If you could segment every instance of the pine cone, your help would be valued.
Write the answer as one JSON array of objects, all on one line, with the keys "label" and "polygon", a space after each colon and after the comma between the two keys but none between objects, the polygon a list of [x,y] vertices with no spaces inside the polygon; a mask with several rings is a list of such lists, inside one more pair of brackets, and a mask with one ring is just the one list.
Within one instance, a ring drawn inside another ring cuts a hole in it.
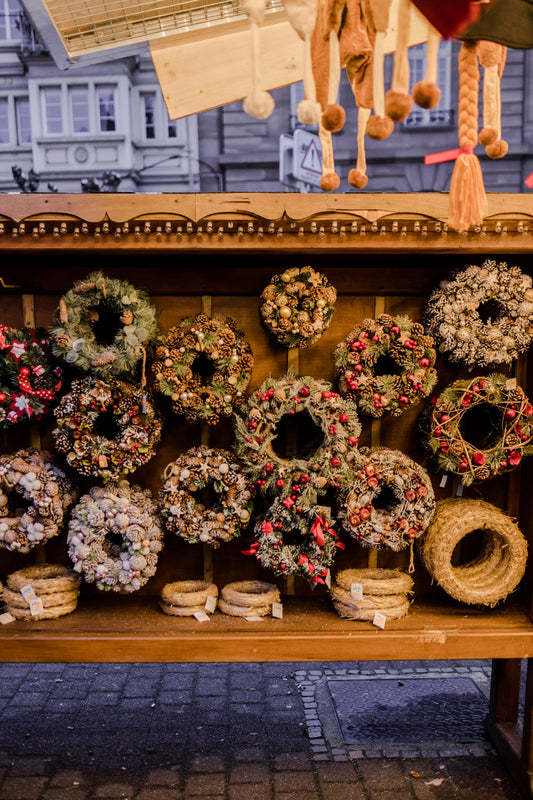
[{"label": "pine cone", "polygon": [[491,477],[491,473],[490,469],[484,466],[478,468],[474,470],[475,478],[480,481],[489,479]]}]

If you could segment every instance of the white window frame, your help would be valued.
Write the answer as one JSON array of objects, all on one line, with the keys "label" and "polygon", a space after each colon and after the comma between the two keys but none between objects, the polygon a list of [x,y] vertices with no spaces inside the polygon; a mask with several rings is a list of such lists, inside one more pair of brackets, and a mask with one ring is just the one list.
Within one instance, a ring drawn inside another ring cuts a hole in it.
[{"label": "white window frame", "polygon": [[[16,148],[30,147],[33,135],[33,130],[31,116],[31,106],[28,94],[10,92],[12,93],[0,93],[0,100],[6,101],[7,115],[7,122],[8,142],[0,142],[0,149],[18,147]],[[27,100],[30,111],[30,139],[27,143],[20,140],[20,127],[18,123],[17,112],[17,100]]]},{"label": "white window frame", "polygon": [[[151,85],[138,87],[137,101],[139,125],[138,136],[144,145],[157,144],[170,144],[184,147],[187,143],[187,127],[185,118],[171,120],[160,88]],[[153,97],[154,102],[153,109],[153,125],[155,134],[153,138],[146,136],[145,100],[147,96]],[[169,136],[169,125],[174,125],[176,136]]]},{"label": "white window frame", "polygon": [[4,22],[5,36],[0,37],[0,42],[19,42],[22,38],[22,31],[16,26],[16,21],[22,13],[22,8],[17,0],[0,0],[0,14]]},{"label": "white window frame", "polygon": [[[120,120],[120,89],[118,81],[99,78],[91,79],[84,78],[77,81],[73,80],[68,80],[44,82],[40,81],[35,85],[38,93],[41,116],[41,135],[50,138],[71,137],[80,139],[97,136],[114,136],[119,132]],[[78,88],[86,88],[88,95],[88,131],[75,131],[75,121],[73,116],[72,95],[72,90]],[[48,130],[48,119],[45,99],[47,89],[59,89],[61,114],[62,130],[57,132]],[[113,94],[112,102],[114,111],[114,129],[110,131],[102,130],[101,126],[102,118],[100,114],[99,89],[111,89]]]}]

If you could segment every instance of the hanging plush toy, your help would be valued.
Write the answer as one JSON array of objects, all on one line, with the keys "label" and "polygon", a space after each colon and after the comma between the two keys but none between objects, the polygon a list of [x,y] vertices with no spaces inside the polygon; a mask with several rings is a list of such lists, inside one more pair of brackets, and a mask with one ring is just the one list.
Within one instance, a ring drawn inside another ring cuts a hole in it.
[{"label": "hanging plush toy", "polygon": [[479,41],[477,47],[477,51],[480,65],[484,68],[483,83],[483,127],[479,135],[479,141],[485,148],[485,152],[491,158],[496,159],[504,157],[508,151],[508,143],[501,138],[501,101],[500,84],[506,60],[507,48],[497,43],[485,41]]},{"label": "hanging plush toy", "polygon": [[384,43],[388,28],[392,0],[369,0],[369,23],[374,33],[373,82],[373,105],[374,113],[369,117],[366,129],[367,134],[371,139],[382,140],[387,138],[393,133],[394,123],[386,114],[385,108],[384,73]]},{"label": "hanging plush toy", "polygon": [[264,20],[266,5],[266,0],[240,0],[243,11],[249,19],[252,43],[252,89],[250,93],[243,101],[243,108],[246,113],[257,119],[266,119],[272,114],[275,104],[271,95],[261,88],[260,61],[260,41],[259,28]]},{"label": "hanging plush toy", "polygon": [[397,8],[397,39],[394,53],[393,70],[391,86],[385,96],[385,114],[395,122],[402,122],[408,117],[414,101],[409,93],[409,83],[410,75],[408,55],[408,50],[411,16],[411,0],[399,0]]},{"label": "hanging plush toy", "polygon": [[423,80],[415,84],[412,91],[412,96],[415,103],[420,107],[424,109],[432,109],[436,107],[440,100],[441,92],[437,85],[438,69],[438,57],[439,47],[441,40],[441,34],[428,22],[426,50],[426,72]]},{"label": "hanging plush toy", "polygon": [[318,0],[317,19],[311,42],[311,50],[312,66],[318,101],[322,110],[321,124],[324,129],[331,132],[336,132],[342,129],[345,119],[345,111],[336,101],[340,82],[341,70],[339,42],[344,13],[344,0]]},{"label": "hanging plush toy", "polygon": [[317,123],[320,117],[321,109],[317,101],[316,89],[311,60],[311,38],[317,22],[318,0],[283,0],[283,4],[290,23],[293,28],[304,43],[303,76],[303,81],[305,98],[298,104],[297,113],[298,119],[301,123],[310,125]]}]

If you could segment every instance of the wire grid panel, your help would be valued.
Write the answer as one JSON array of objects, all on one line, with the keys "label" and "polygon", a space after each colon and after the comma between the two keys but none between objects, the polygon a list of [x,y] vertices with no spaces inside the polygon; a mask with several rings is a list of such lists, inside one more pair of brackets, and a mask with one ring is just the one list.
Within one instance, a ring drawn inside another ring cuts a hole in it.
[{"label": "wire grid panel", "polygon": [[[45,0],[45,7],[70,55],[75,57],[83,54],[128,43],[147,41],[173,33],[181,33],[247,19],[238,0]],[[270,13],[282,10],[282,0],[269,0],[267,9]]]}]

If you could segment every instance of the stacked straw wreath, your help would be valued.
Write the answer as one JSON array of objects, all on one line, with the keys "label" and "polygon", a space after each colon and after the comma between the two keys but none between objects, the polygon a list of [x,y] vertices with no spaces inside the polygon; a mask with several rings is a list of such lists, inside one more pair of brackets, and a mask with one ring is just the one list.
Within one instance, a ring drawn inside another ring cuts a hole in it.
[{"label": "stacked straw wreath", "polygon": [[[308,376],[295,376],[290,372],[279,379],[268,378],[250,398],[240,414],[235,416],[235,450],[245,472],[255,483],[258,489],[266,494],[291,497],[301,504],[315,493],[322,494],[330,487],[338,488],[350,482],[353,470],[359,459],[358,445],[361,428],[355,405],[332,390],[331,384]],[[295,455],[291,458],[290,423],[302,423],[301,438],[305,440],[302,447],[296,442]],[[283,434],[287,437],[286,450],[282,453],[277,445]]]},{"label": "stacked straw wreath", "polygon": [[199,314],[194,317],[187,317],[176,327],[171,328],[156,347],[155,360],[151,367],[154,377],[154,390],[171,399],[173,413],[184,416],[188,422],[202,421],[214,426],[223,418],[229,418],[243,402],[254,364],[254,360],[250,346],[232,318],[209,317],[205,314]]},{"label": "stacked straw wreath", "polygon": [[394,569],[362,568],[364,569],[346,569],[338,572],[329,590],[333,604],[339,616],[350,620],[373,621],[375,614],[380,613],[388,619],[398,619],[407,615],[411,602],[409,597],[413,586],[413,580],[407,573]]},{"label": "stacked straw wreath", "polygon": [[470,368],[499,364],[509,364],[530,346],[533,333],[533,290],[531,277],[523,273],[519,267],[487,260],[481,266],[471,265],[459,271],[449,280],[443,282],[430,296],[425,312],[424,320],[428,332],[434,337],[440,352],[452,362],[459,362]]},{"label": "stacked straw wreath", "polygon": [[0,324],[0,425],[5,428],[32,418],[39,419],[49,412],[51,404],[55,399],[62,385],[62,368],[53,361],[50,346],[50,340],[46,331],[41,328],[33,329],[29,328],[15,329]]},{"label": "stacked straw wreath", "polygon": [[[7,579],[7,585],[4,589],[3,598],[6,608],[16,619],[29,620],[41,620],[57,618],[72,613],[77,607],[79,595],[80,577],[71,569],[62,565],[50,564],[44,564],[26,567],[10,574]],[[25,591],[26,587],[30,587],[33,592],[33,598],[29,599]],[[34,603],[37,599],[42,604],[39,611],[35,610]]]},{"label": "stacked straw wreath", "polygon": [[67,535],[68,552],[76,572],[83,573],[86,583],[95,583],[99,590],[130,593],[139,589],[155,574],[159,553],[163,547],[163,533],[155,506],[148,491],[122,480],[102,487],[93,487],[88,494],[82,496],[71,513]]},{"label": "stacked straw wreath", "polygon": [[272,604],[280,601],[280,593],[276,586],[268,582],[253,580],[233,582],[223,586],[218,603],[218,607],[221,612],[228,615],[240,617],[257,616],[266,616],[272,614]]},{"label": "stacked straw wreath", "polygon": [[[515,521],[499,509],[489,503],[476,499],[448,498],[438,502],[436,511],[425,535],[419,545],[419,553],[423,564],[433,579],[449,596],[462,603],[473,605],[493,606],[504,599],[516,589],[525,572],[527,556],[527,542]],[[482,532],[482,541],[478,552],[466,563],[454,565],[454,552],[459,544],[474,532]]]},{"label": "stacked straw wreath", "polygon": [[74,286],[60,299],[58,307],[54,313],[54,324],[51,329],[52,351],[55,356],[83,373],[89,373],[105,380],[114,377],[133,376],[141,365],[145,364],[148,349],[152,346],[158,332],[157,313],[146,292],[133,286],[129,282],[111,278],[100,272],[93,272],[84,280],[75,282]]},{"label": "stacked straw wreath", "polygon": [[379,418],[386,414],[396,417],[429,395],[437,382],[437,376],[435,368],[436,352],[433,346],[433,338],[425,333],[422,324],[412,321],[406,316],[393,316],[383,314],[375,319],[368,318],[351,330],[342,342],[338,344],[334,352],[335,368],[341,393],[356,400],[360,411],[368,416]]},{"label": "stacked straw wreath", "polygon": [[214,608],[218,600],[218,587],[213,583],[202,580],[190,580],[188,581],[178,581],[165,584],[161,591],[159,605],[163,613],[172,616],[192,616],[198,612],[205,610],[209,598],[214,598]]},{"label": "stacked straw wreath", "polygon": [[424,468],[399,451],[386,448],[366,449],[360,450],[364,463],[355,473],[351,485],[338,496],[338,515],[344,530],[364,546],[379,549],[386,548],[396,551],[403,549],[424,533],[435,510],[435,497],[431,481]]},{"label": "stacked straw wreath", "polygon": [[515,381],[497,373],[488,376],[456,381],[434,397],[430,406],[420,417],[420,428],[424,445],[442,471],[458,475],[462,484],[466,486],[492,478],[513,469],[520,464],[523,458],[533,453],[533,406]]},{"label": "stacked straw wreath", "polygon": [[77,498],[77,490],[70,479],[54,462],[52,455],[46,451],[37,451],[34,447],[20,450],[13,454],[0,456],[0,548],[27,554],[35,546],[43,544],[62,530],[68,510]]},{"label": "stacked straw wreath", "polygon": [[[163,476],[164,482],[159,494],[158,505],[165,529],[192,543],[202,542],[218,547],[221,542],[225,542],[239,536],[250,520],[254,493],[235,456],[230,451],[202,446],[192,448],[167,465]],[[198,494],[211,486],[217,497],[216,504],[208,507],[198,499]]]},{"label": "stacked straw wreath", "polygon": [[273,276],[270,282],[261,293],[260,315],[266,327],[276,338],[278,342],[288,348],[305,348],[317,341],[328,328],[333,314],[337,293],[326,277],[309,266],[300,268],[295,267]]},{"label": "stacked straw wreath", "polygon": [[276,498],[268,510],[257,522],[255,528],[255,539],[244,554],[255,556],[262,566],[279,576],[293,575],[303,577],[315,584],[324,584],[339,547],[343,550],[344,544],[338,541],[328,508],[316,506],[305,508],[298,505],[290,498]]},{"label": "stacked straw wreath", "polygon": [[54,410],[56,428],[52,431],[55,447],[58,452],[65,454],[67,463],[80,475],[101,478],[105,481],[118,479],[120,475],[132,472],[150,460],[161,437],[162,422],[144,390],[131,384],[113,379],[107,382],[91,376],[73,380],[70,391],[64,395]]}]

